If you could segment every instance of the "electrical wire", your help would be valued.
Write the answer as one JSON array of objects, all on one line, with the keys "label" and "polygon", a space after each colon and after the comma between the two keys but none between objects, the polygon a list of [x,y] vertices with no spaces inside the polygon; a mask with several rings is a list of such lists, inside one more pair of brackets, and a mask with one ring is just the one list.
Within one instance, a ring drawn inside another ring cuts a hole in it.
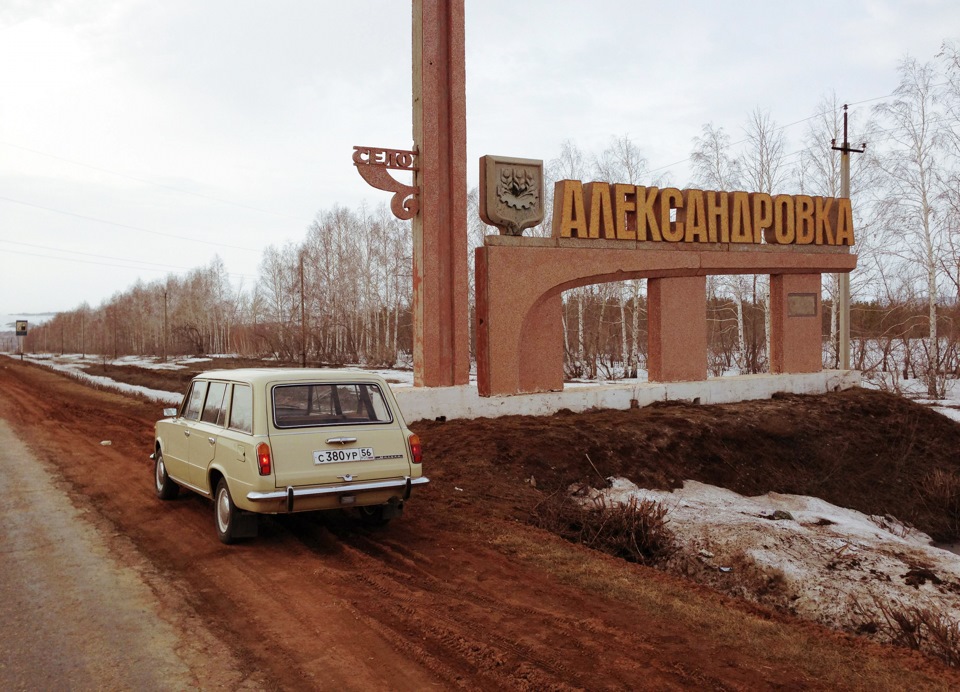
[{"label": "electrical wire", "polygon": [[[779,132],[808,121],[828,114],[834,112],[834,108],[823,111],[775,128],[773,132]],[[887,95],[868,98],[845,104],[847,107],[895,98],[896,94],[892,93]],[[675,166],[690,162],[693,157],[688,157],[684,159],[662,166],[656,168],[648,169],[647,173],[654,173],[666,170]],[[743,139],[729,144],[728,148],[732,149],[748,142],[748,138]],[[947,84],[950,82],[942,82],[937,84],[931,85],[931,88],[936,88]],[[796,155],[804,150],[797,150],[787,155]],[[898,128],[891,128],[883,132],[891,132]],[[860,135],[865,137],[865,132]]]},{"label": "electrical wire", "polygon": [[[71,250],[42,245],[0,239],[0,243],[9,244],[66,254],[79,255],[104,260],[111,260],[143,265],[146,270],[152,267],[161,268],[165,270],[192,271],[196,267],[184,267],[153,262],[147,262],[135,259]],[[254,279],[258,278],[251,275],[236,273],[228,273],[233,277]],[[37,255],[36,256],[54,259],[71,259],[54,255]],[[30,254],[23,251],[7,250],[8,252],[16,254]],[[125,266],[123,265],[111,265],[115,266]]]},{"label": "electrical wire", "polygon": [[[171,265],[165,265],[154,263],[146,263],[135,260],[120,259],[120,261],[144,264],[153,264],[157,267],[166,266],[170,269],[162,269],[145,266],[140,267],[95,260],[56,256],[18,250],[3,250],[2,253],[26,256],[84,264],[103,266],[141,271],[149,271],[164,274],[169,274],[171,269],[175,269],[179,272],[186,272],[193,271],[198,268],[175,267]],[[255,280],[258,278],[251,275],[227,272],[229,276]]]},{"label": "electrical wire", "polygon": [[89,169],[145,184],[209,200],[236,207],[259,212],[265,214],[302,222],[308,224],[309,222],[283,213],[266,210],[201,193],[153,181],[106,168],[101,167],[59,156],[45,152],[0,140],[1,145],[64,162]]},{"label": "electrical wire", "polygon": [[15,199],[0,195],[0,200],[29,207],[95,222],[168,238],[209,245],[216,247],[227,248],[259,253],[263,250],[252,248],[205,240],[156,231],[136,226],[111,221],[67,211],[47,206]]}]

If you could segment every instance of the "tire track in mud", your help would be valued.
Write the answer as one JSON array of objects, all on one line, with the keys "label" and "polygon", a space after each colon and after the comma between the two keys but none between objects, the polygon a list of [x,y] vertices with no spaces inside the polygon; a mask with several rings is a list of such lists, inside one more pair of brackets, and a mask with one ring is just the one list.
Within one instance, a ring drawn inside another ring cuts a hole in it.
[{"label": "tire track in mud", "polygon": [[[335,569],[356,575],[350,585],[351,603],[367,622],[399,633],[390,641],[439,674],[449,676],[450,661],[458,660],[468,668],[474,685],[482,677],[490,687],[574,689],[590,687],[594,680],[592,669],[609,654],[609,642],[619,640],[635,653],[655,657],[655,649],[645,636],[626,636],[622,629],[604,626],[598,618],[569,615],[563,612],[564,603],[556,604],[556,595],[544,596],[544,608],[511,599],[507,584],[487,578],[500,594],[491,593],[480,584],[468,584],[450,575],[438,576],[431,557],[385,533],[351,529],[347,524],[324,527],[340,538],[342,550],[336,558],[349,564]],[[316,533],[327,533],[318,527],[301,526],[294,529],[295,537],[314,546],[319,540]],[[499,634],[499,629],[506,624],[516,625],[505,628],[515,636]],[[381,605],[389,602],[389,622]],[[479,552],[490,553],[488,546],[478,546]],[[459,684],[462,678],[453,677],[447,682]],[[629,677],[619,681],[629,687]]]},{"label": "tire track in mud", "polygon": [[[357,567],[355,579],[350,583],[351,604],[358,614],[373,627],[388,627],[399,636],[389,638],[400,648],[431,669],[446,674],[447,682],[487,688],[514,688],[532,685],[537,688],[574,689],[560,682],[575,676],[554,653],[539,650],[497,634],[490,621],[495,613],[497,619],[514,620],[518,615],[501,605],[496,610],[484,598],[482,607],[470,599],[459,598],[447,588],[438,588],[439,582],[434,578],[412,583],[410,573],[397,570],[380,562],[368,553],[347,543],[346,554]],[[459,675],[450,670],[452,661],[458,661]],[[385,612],[382,607],[383,602],[389,604]],[[528,623],[535,630],[537,625]]]}]

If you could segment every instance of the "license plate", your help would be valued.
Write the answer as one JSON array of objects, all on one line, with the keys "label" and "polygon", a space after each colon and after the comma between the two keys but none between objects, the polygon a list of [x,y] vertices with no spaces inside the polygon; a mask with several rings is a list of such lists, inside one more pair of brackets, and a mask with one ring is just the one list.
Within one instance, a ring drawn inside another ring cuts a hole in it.
[{"label": "license plate", "polygon": [[313,454],[315,464],[346,462],[372,460],[374,459],[374,450],[370,447],[329,450],[314,451]]}]

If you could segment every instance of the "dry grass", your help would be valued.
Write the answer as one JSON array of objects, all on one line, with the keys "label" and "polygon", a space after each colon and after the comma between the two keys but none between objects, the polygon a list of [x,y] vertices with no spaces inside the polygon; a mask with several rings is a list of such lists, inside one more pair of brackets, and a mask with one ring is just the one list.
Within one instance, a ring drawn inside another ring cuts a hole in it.
[{"label": "dry grass", "polygon": [[882,599],[874,595],[869,605],[854,600],[852,606],[859,622],[858,631],[900,646],[932,655],[955,667],[960,665],[960,623],[937,607],[921,607]]},{"label": "dry grass", "polygon": [[954,536],[960,535],[960,473],[952,469],[936,468],[924,476],[919,486],[919,493],[922,503],[928,507],[931,511],[936,512],[945,518],[948,523],[948,531]]},{"label": "dry grass", "polygon": [[562,541],[546,540],[541,532],[531,529],[526,533],[514,530],[491,537],[490,541],[500,549],[569,585],[637,609],[641,620],[644,611],[670,618],[687,626],[691,633],[709,633],[708,655],[722,656],[726,646],[751,658],[757,670],[789,671],[801,687],[807,689],[882,690],[895,689],[944,690],[944,681],[930,670],[917,669],[917,662],[891,655],[890,650],[830,633],[825,629],[814,626],[799,628],[796,622],[783,623],[762,610],[736,608],[714,593],[692,591],[687,581],[668,577],[644,567],[623,562],[615,563],[601,556],[593,556]]},{"label": "dry grass", "polygon": [[568,540],[632,562],[650,565],[669,559],[676,551],[674,535],[667,526],[666,509],[658,502],[633,498],[625,504],[609,503],[604,498],[584,503],[564,493],[554,493],[533,509],[533,523]]}]

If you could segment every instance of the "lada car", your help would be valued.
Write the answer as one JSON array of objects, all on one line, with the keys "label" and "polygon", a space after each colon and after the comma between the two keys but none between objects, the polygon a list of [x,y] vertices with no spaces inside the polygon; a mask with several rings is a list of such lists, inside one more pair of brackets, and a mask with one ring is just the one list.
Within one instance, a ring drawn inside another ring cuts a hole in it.
[{"label": "lada car", "polygon": [[377,374],[354,371],[266,368],[209,371],[194,378],[179,408],[164,409],[165,418],[156,423],[153,455],[156,496],[162,500],[174,500],[182,487],[214,500],[216,533],[224,544],[256,535],[258,515],[348,508],[357,510],[364,520],[379,525],[400,514],[414,487],[430,482],[422,473],[420,440],[406,426],[388,384]]}]

